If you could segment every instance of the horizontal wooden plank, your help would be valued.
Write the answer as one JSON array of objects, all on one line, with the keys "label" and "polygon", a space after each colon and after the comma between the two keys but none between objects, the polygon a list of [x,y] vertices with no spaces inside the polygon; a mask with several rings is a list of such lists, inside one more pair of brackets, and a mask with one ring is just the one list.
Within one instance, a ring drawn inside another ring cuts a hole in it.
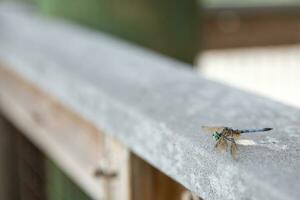
[{"label": "horizontal wooden plank", "polygon": [[[119,199],[121,195],[123,199],[129,198],[129,185],[128,170],[129,153],[121,144],[108,136],[105,136],[91,124],[61,105],[60,103],[32,85],[31,83],[24,80],[13,72],[0,65],[0,103],[1,111],[36,145],[48,156],[52,159],[80,186],[94,199],[104,199],[108,200]],[[116,173],[116,177],[110,178],[103,176],[95,176],[96,171],[100,169],[108,173]],[[114,191],[118,188],[118,194]]]},{"label": "horizontal wooden plank", "polygon": [[[300,111],[294,108],[202,78],[183,64],[102,34],[88,30],[63,22],[57,22],[47,19],[41,19],[28,11],[2,5],[0,9],[0,44],[0,59],[7,67],[37,86],[42,91],[53,97],[67,108],[72,110],[105,133],[115,137],[145,160],[205,199],[299,199],[300,139]],[[211,137],[200,130],[201,125],[223,125],[237,128],[274,127],[272,132],[245,136],[254,141],[255,146],[239,146],[238,160],[232,160],[228,154],[223,154],[214,150],[214,142]],[[10,105],[3,105],[3,109]]]},{"label": "horizontal wooden plank", "polygon": [[297,29],[300,18],[300,5],[284,7],[250,7],[240,8],[236,7],[212,8],[208,8],[204,9],[202,29],[203,33],[203,43],[202,47],[206,49],[220,49],[255,46],[266,46],[277,45],[294,44],[300,42],[299,34]]}]

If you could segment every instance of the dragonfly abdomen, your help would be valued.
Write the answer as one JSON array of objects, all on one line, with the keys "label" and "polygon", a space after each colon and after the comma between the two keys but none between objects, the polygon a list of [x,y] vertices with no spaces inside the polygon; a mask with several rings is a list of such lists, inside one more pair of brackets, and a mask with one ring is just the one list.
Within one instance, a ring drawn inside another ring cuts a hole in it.
[{"label": "dragonfly abdomen", "polygon": [[272,128],[260,128],[258,129],[251,129],[237,130],[241,133],[245,133],[256,132],[262,132],[272,130]]}]

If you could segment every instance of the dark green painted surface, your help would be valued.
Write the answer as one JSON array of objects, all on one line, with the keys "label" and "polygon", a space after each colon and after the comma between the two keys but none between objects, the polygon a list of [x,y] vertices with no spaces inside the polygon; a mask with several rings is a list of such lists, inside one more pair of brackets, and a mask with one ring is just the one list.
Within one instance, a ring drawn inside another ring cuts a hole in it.
[{"label": "dark green painted surface", "polygon": [[87,195],[75,184],[66,176],[64,172],[63,172],[51,161],[47,160],[46,163],[46,179],[47,181],[46,186],[47,196],[47,200],[90,200],[91,198]]},{"label": "dark green painted surface", "polygon": [[192,62],[198,50],[199,24],[199,7],[196,0],[37,0],[43,12],[51,15],[62,16],[71,19],[94,28],[108,32],[121,37],[135,42],[141,45],[188,62]]}]

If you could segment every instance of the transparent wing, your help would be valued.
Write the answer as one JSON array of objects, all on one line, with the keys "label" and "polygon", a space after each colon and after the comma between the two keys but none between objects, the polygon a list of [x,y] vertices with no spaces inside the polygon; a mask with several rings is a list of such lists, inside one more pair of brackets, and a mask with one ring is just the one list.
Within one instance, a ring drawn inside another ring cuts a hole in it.
[{"label": "transparent wing", "polygon": [[236,143],[240,145],[248,146],[252,146],[257,145],[255,144],[257,143],[252,140],[243,139],[239,139],[235,141],[237,142]]},{"label": "transparent wing", "polygon": [[202,126],[202,130],[206,132],[207,133],[214,133],[216,132],[221,133],[222,132],[224,128],[227,128],[225,127],[218,127],[206,126]]},{"label": "transparent wing", "polygon": [[216,148],[221,151],[227,150],[228,146],[228,144],[224,137],[221,137],[217,142],[215,146],[215,148]]}]

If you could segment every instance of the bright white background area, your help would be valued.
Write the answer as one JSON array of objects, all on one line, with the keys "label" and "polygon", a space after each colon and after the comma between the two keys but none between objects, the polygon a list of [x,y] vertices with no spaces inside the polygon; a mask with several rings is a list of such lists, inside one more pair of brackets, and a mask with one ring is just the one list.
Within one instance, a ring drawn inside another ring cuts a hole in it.
[{"label": "bright white background area", "polygon": [[204,76],[230,85],[242,89],[263,95],[290,105],[300,107],[300,45],[253,48],[246,48],[226,50],[214,50],[204,51],[197,60],[198,69]]}]

